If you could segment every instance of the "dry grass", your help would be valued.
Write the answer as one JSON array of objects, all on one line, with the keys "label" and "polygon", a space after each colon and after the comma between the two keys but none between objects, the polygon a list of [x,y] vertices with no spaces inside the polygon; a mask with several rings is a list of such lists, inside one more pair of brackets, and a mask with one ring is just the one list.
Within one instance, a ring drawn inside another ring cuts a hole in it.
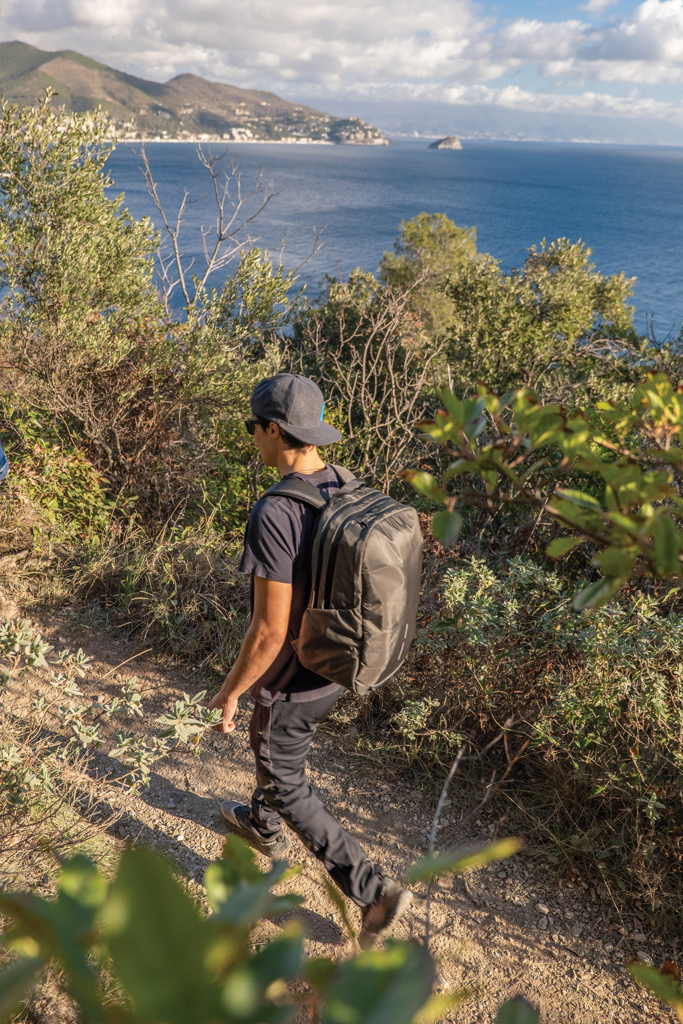
[{"label": "dry grass", "polygon": [[93,624],[110,625],[170,653],[179,660],[197,662],[223,670],[234,660],[246,628],[250,608],[249,581],[238,573],[235,559],[224,538],[208,525],[200,529],[164,530],[152,540],[141,530],[135,528],[114,534],[103,549],[75,552],[63,561],[58,571],[59,585],[71,601],[79,601],[82,616],[89,616]]}]

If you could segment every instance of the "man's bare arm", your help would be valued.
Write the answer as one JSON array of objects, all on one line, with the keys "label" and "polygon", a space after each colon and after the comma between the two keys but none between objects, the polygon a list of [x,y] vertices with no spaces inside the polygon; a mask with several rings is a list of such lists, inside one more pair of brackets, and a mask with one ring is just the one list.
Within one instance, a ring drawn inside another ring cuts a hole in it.
[{"label": "man's bare arm", "polygon": [[254,578],[254,607],[252,620],[244,639],[238,656],[219,692],[209,703],[209,708],[223,708],[222,723],[214,728],[218,731],[225,733],[235,729],[233,720],[239,696],[248,690],[259,679],[278,657],[286,641],[292,597],[292,585],[268,580],[258,576]]}]

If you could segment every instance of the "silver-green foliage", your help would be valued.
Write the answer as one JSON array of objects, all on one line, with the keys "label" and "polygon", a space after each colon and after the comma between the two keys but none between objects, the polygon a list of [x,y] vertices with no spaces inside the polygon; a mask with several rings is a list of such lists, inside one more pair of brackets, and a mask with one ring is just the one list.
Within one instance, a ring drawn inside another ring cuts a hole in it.
[{"label": "silver-green foliage", "polygon": [[481,560],[471,559],[462,568],[447,570],[442,594],[448,614],[439,643],[459,646],[479,660],[482,679],[521,670],[533,659],[545,660],[551,667],[537,683],[553,697],[533,720],[534,748],[568,759],[593,796],[624,800],[636,816],[644,816],[652,826],[664,815],[681,816],[681,787],[683,780],[683,616],[667,608],[667,597],[660,599],[640,593],[620,597],[607,606],[581,615],[572,609],[572,586],[557,574],[536,565],[526,558],[514,557],[503,571],[496,571]]},{"label": "silver-green foliage", "polygon": [[[31,728],[41,730],[49,726],[53,740],[44,747],[42,758],[37,758],[30,742],[7,743],[0,748],[0,796],[13,805],[24,805],[32,799],[40,800],[42,794],[55,795],[64,763],[92,748],[109,745],[108,753],[123,769],[122,776],[128,785],[148,785],[151,766],[181,744],[197,753],[202,735],[216,723],[220,716],[203,706],[206,690],[176,701],[171,709],[154,721],[165,728],[149,739],[135,731],[119,731],[111,741],[102,733],[101,723],[123,717],[134,721],[145,716],[135,676],[120,685],[120,693],[111,700],[87,698],[78,683],[89,672],[91,659],[80,650],[74,654],[67,649],[56,653],[29,621],[3,619],[0,625],[0,663],[5,687],[14,679],[29,687],[28,675],[42,669],[42,681],[56,694],[52,700],[42,695],[33,700]],[[17,736],[25,723],[16,723]]]}]

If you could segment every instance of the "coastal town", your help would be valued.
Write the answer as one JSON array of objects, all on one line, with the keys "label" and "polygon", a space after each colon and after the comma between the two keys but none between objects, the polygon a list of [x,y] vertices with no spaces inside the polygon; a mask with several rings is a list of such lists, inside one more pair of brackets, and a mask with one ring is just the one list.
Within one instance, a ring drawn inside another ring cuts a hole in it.
[{"label": "coastal town", "polygon": [[299,103],[290,102],[268,91],[241,88],[190,74],[181,74],[164,83],[138,78],[102,64],[74,51],[47,52],[22,42],[0,42],[0,74],[5,99],[20,106],[33,105],[48,88],[53,91],[52,106],[69,114],[100,108],[110,117],[113,128],[125,138],[161,141],[202,142],[263,142],[385,146],[390,142],[380,131],[357,117],[342,118]]}]

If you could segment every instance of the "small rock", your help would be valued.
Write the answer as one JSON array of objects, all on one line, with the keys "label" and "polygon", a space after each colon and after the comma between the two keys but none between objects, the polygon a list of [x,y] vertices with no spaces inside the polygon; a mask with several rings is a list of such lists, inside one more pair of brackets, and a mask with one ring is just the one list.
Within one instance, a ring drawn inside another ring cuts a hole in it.
[{"label": "small rock", "polygon": [[583,927],[578,923],[573,925],[571,929],[571,933],[572,937],[577,938],[581,935],[583,931]]},{"label": "small rock", "polygon": [[507,877],[507,873],[504,871],[500,872],[499,872],[497,877],[500,879],[506,879]]},{"label": "small rock", "polygon": [[353,726],[348,729],[344,731],[342,735],[346,738],[353,738],[358,735],[358,731],[357,727]]},{"label": "small rock", "polygon": [[454,136],[449,136],[447,137],[436,141],[430,144],[428,148],[432,149],[447,150],[462,150],[462,145],[459,139]]},{"label": "small rock", "polygon": [[19,609],[16,603],[12,599],[2,592],[0,590],[0,617],[5,617],[11,619],[15,618],[19,616]]},{"label": "small rock", "polygon": [[638,942],[643,942],[647,939],[644,934],[640,932],[634,932],[632,936],[632,940]]},{"label": "small rock", "polygon": [[637,960],[648,966],[653,966],[653,960],[649,954],[644,950],[638,950],[636,953]]},{"label": "small rock", "polygon": [[603,946],[605,952],[610,953],[614,950],[614,948],[613,944],[609,943],[604,945],[604,948]]},{"label": "small rock", "polygon": [[540,930],[547,930],[548,926],[548,917],[542,915],[539,919],[538,926]]},{"label": "small rock", "polygon": [[537,903],[535,908],[538,913],[547,916],[549,913],[549,909],[544,903]]},{"label": "small rock", "polygon": [[553,941],[557,943],[558,942],[560,941],[560,937],[559,933],[552,933],[551,937]]}]

